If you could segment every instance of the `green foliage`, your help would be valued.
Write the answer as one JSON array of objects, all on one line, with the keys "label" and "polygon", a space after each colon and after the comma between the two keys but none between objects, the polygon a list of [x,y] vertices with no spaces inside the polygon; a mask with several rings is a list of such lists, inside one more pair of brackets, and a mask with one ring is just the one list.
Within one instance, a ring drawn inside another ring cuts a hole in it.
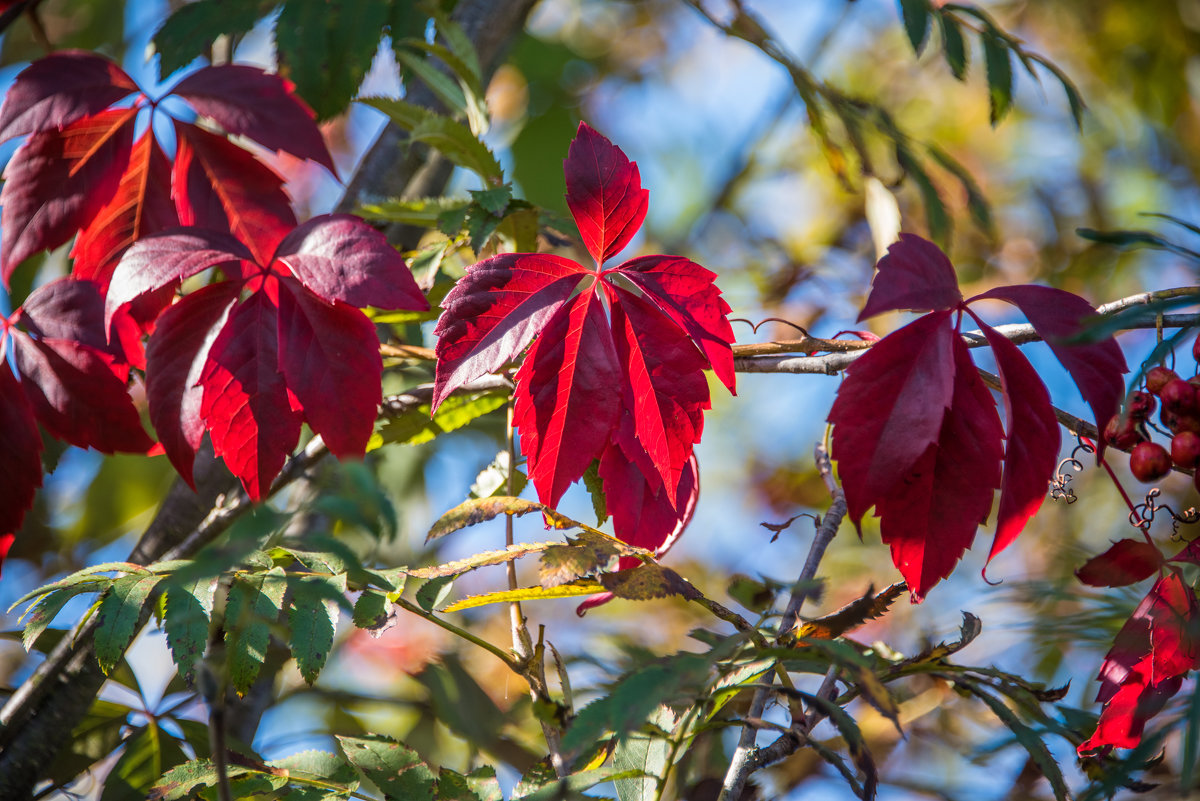
[{"label": "green foliage", "polygon": [[336,575],[323,575],[299,576],[289,581],[290,597],[288,616],[290,635],[289,646],[305,681],[311,685],[324,665],[332,647],[341,605],[347,604],[345,597],[347,578],[343,572]]},{"label": "green foliage", "polygon": [[202,577],[193,581],[176,582],[173,578],[167,580],[162,621],[168,644],[181,675],[190,680],[193,676],[196,662],[203,654],[209,637],[210,620],[218,580],[211,577]]},{"label": "green foliage", "polygon": [[110,673],[123,656],[125,650],[133,638],[141,622],[142,611],[151,593],[163,577],[156,575],[133,574],[115,580],[109,591],[100,602],[97,612],[98,620],[94,642],[97,659],[105,674]]},{"label": "green foliage", "polygon": [[364,98],[362,102],[384,113],[396,124],[408,132],[414,141],[423,142],[438,150],[453,163],[477,174],[488,185],[498,185],[503,183],[502,169],[489,148],[465,125],[405,101],[379,97]]},{"label": "green foliage", "polygon": [[439,435],[462,428],[479,418],[506,406],[509,398],[504,394],[493,392],[452,395],[443,402],[436,413],[431,415],[431,404],[425,404],[396,416],[388,417],[380,427],[377,447],[390,443],[416,445],[430,442]]},{"label": "green foliage", "polygon": [[420,759],[416,752],[403,744],[382,736],[366,737],[350,737],[338,736],[337,740],[346,758],[380,789],[386,799],[398,801],[434,801],[436,776]]},{"label": "green foliage", "polygon": [[264,573],[236,576],[229,589],[225,609],[225,645],[229,679],[239,694],[245,694],[256,679],[265,659],[271,633],[271,627],[278,619],[287,585],[285,573],[281,567],[273,567]]},{"label": "green foliage", "polygon": [[160,60],[159,65],[160,74],[164,77],[186,66],[197,57],[204,55],[213,42],[221,35],[240,36],[250,31],[258,21],[278,5],[275,0],[198,0],[180,6],[163,24],[155,34],[153,43]]}]

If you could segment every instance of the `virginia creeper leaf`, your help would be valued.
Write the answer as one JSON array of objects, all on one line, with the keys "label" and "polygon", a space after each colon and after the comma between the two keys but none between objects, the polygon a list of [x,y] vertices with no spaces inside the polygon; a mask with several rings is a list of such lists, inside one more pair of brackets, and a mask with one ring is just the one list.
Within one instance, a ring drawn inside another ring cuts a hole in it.
[{"label": "virginia creeper leaf", "polygon": [[1076,573],[1080,581],[1091,586],[1106,587],[1126,586],[1144,580],[1159,571],[1163,566],[1165,561],[1162,554],[1155,545],[1144,540],[1126,538],[1116,542],[1105,552],[1089,559]]},{"label": "virginia creeper leaf", "polygon": [[1015,540],[1028,521],[1041,506],[1057,464],[1061,435],[1048,392],[1033,366],[1013,343],[975,317],[986,337],[996,359],[1002,384],[1006,415],[1006,441],[1002,485],[994,539],[988,557],[988,562]]},{"label": "virginia creeper leaf", "polygon": [[649,191],[642,188],[638,168],[620,149],[585,123],[581,121],[564,162],[568,204],[587,249],[599,266],[621,251],[639,229],[647,213]]},{"label": "virginia creeper leaf", "polygon": [[292,407],[284,377],[279,371],[278,308],[265,292],[260,290],[236,306],[210,348],[200,379],[203,390],[201,415],[207,424],[215,452],[241,481],[252,500],[261,500],[299,438],[302,415]]},{"label": "virginia creeper leaf", "polygon": [[312,160],[336,172],[331,157],[318,128],[313,123],[313,113],[293,92],[294,87],[289,81],[256,68],[240,65],[228,64],[203,68],[183,78],[171,91],[188,101],[200,114],[212,118],[227,132],[246,136],[269,149],[289,153],[299,158]]},{"label": "virginia creeper leaf", "polygon": [[0,106],[0,141],[30,133],[63,128],[83,117],[96,114],[139,88],[116,63],[95,54],[79,51],[61,51],[37,60],[18,74]]},{"label": "virginia creeper leaf", "polygon": [[621,368],[611,334],[597,294],[589,292],[570,299],[546,325],[516,375],[517,387],[514,393],[514,421],[520,430],[521,451],[530,461],[530,476],[541,502],[554,508],[569,485],[581,477],[597,453],[605,446],[616,423],[620,400]]},{"label": "virginia creeper leaf", "polygon": [[[600,462],[599,474],[604,483],[605,494],[608,499],[616,530],[627,533],[621,538],[632,545],[647,549],[660,557],[670,549],[692,518],[699,493],[698,468],[693,454],[685,465],[677,487],[677,500],[672,504],[664,488],[653,489],[644,475],[626,455],[618,444],[613,443],[605,450]],[[618,567],[624,569],[642,563],[636,557],[623,557]]]},{"label": "virginia creeper leaf", "polygon": [[42,485],[42,467],[40,458],[43,446],[32,408],[20,386],[6,364],[0,364],[0,567],[11,543],[11,535],[19,529],[26,512],[32,506],[36,490]]},{"label": "virginia creeper leaf", "polygon": [[858,318],[859,322],[887,311],[902,310],[934,311],[954,308],[963,300],[954,269],[949,260],[938,246],[914,234],[902,233],[899,240],[890,246],[887,253],[879,260],[868,299]]},{"label": "virginia creeper leaf", "polygon": [[74,280],[65,277],[50,281],[31,292],[20,308],[18,319],[30,333],[40,338],[70,340],[100,350],[108,350],[109,346],[104,327],[104,299],[96,283],[86,280]]}]

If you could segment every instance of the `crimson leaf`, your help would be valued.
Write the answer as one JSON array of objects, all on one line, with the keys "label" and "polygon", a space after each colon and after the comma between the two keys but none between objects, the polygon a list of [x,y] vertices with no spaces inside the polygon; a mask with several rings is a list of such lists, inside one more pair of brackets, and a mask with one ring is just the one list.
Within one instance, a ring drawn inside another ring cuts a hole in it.
[{"label": "crimson leaf", "polygon": [[137,90],[137,85],[119,66],[107,59],[88,52],[76,51],[62,51],[38,60],[19,73],[0,107],[0,141],[31,133],[62,128],[83,117],[97,113]]},{"label": "crimson leaf", "polygon": [[904,233],[880,260],[870,293],[858,320],[862,321],[886,311],[905,310],[933,311],[955,308],[962,300],[955,272],[948,258],[935,244],[916,235]]},{"label": "crimson leaf", "polygon": [[620,149],[585,123],[581,121],[564,163],[568,204],[587,249],[599,266],[621,251],[641,226],[648,209],[648,191],[641,187],[639,170]]},{"label": "crimson leaf", "polygon": [[1164,564],[1164,557],[1155,545],[1147,541],[1126,538],[1116,542],[1105,552],[1089,559],[1076,573],[1080,581],[1091,586],[1115,587],[1128,585],[1144,580],[1160,570]]},{"label": "crimson leaf", "polygon": [[[11,535],[19,528],[27,510],[32,506],[36,490],[42,483],[42,468],[40,457],[43,447],[32,408],[20,386],[7,366],[0,364],[0,566],[11,542]],[[5,349],[0,348],[0,356]]]}]

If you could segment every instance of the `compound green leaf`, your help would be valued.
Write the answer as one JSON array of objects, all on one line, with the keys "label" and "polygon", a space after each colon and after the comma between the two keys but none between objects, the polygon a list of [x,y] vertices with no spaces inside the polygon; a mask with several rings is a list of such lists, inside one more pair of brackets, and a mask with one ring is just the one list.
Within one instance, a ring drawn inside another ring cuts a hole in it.
[{"label": "compound green leaf", "polygon": [[134,574],[117,579],[99,604],[97,627],[94,642],[97,659],[102,670],[107,675],[120,661],[126,648],[132,640],[140,622],[141,614],[150,594],[163,577],[158,575],[138,575]]},{"label": "compound green leaf", "polygon": [[203,655],[208,640],[210,619],[217,582],[215,578],[206,577],[187,583],[168,583],[165,594],[165,604],[162,624],[166,635],[168,645],[181,675],[190,681],[194,671],[195,662]]},{"label": "compound green leaf", "polygon": [[346,758],[367,776],[382,792],[386,799],[398,801],[434,801],[436,777],[415,751],[404,744],[380,735],[365,737],[336,736]]},{"label": "compound green leaf", "polygon": [[291,582],[291,602],[288,612],[290,635],[290,649],[304,680],[310,685],[314,683],[332,648],[341,603],[345,603],[346,581],[345,573],[334,576],[302,576]]},{"label": "compound green leaf", "polygon": [[277,621],[287,584],[283,568],[275,567],[266,572],[237,578],[230,587],[225,612],[227,665],[231,682],[239,694],[245,694],[256,678],[265,660],[270,639],[270,626]]}]

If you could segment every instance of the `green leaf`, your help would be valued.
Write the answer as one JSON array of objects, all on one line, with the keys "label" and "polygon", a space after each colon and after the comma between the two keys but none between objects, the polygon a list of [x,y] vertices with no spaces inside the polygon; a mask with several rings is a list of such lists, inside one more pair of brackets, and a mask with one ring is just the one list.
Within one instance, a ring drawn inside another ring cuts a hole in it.
[{"label": "green leaf", "polygon": [[318,120],[326,120],[339,114],[349,105],[370,66],[388,17],[386,4],[340,0],[316,3],[309,0],[287,0],[276,22],[275,33],[279,72],[294,82],[298,93],[316,112]]},{"label": "green leaf", "polygon": [[447,768],[441,768],[438,775],[436,801],[481,801],[467,777]]},{"label": "green leaf", "polygon": [[1083,238],[1100,243],[1131,249],[1147,248],[1164,250],[1175,253],[1194,261],[1200,261],[1200,253],[1175,243],[1149,231],[1131,230],[1101,231],[1088,228],[1076,228],[1076,234]]},{"label": "green leaf", "polygon": [[462,65],[464,79],[468,79],[479,85],[482,81],[480,65],[478,55],[470,38],[460,26],[436,7],[433,14],[438,33],[447,43],[450,50]]},{"label": "green leaf", "polygon": [[952,221],[942,200],[936,186],[924,168],[904,143],[897,139],[896,144],[896,158],[899,165],[916,184],[923,201],[931,237],[946,248],[952,226]]},{"label": "green leaf", "polygon": [[190,681],[193,675],[195,663],[204,653],[209,635],[210,619],[217,582],[215,578],[206,577],[187,583],[174,583],[169,578],[165,594],[163,624],[168,644],[181,676]]},{"label": "green leaf", "polygon": [[1006,41],[993,29],[989,28],[982,35],[982,39],[990,102],[990,118],[993,126],[997,125],[1010,111],[1012,103],[1013,77],[1010,50]]},{"label": "green leaf", "polygon": [[803,692],[797,691],[797,695],[803,698],[830,720],[845,740],[850,756],[863,776],[862,799],[874,799],[878,780],[877,771],[874,760],[860,729],[855,721],[841,706],[823,697]]},{"label": "green leaf", "polygon": [[486,392],[471,394],[452,395],[445,400],[434,415],[430,417],[431,404],[423,404],[416,408],[386,419],[379,429],[384,443],[416,445],[431,441],[438,435],[459,429],[479,418],[505,406],[508,401],[507,393]]},{"label": "green leaf", "polygon": [[70,599],[81,594],[100,591],[102,587],[84,583],[69,588],[56,590],[44,596],[26,613],[28,616],[22,636],[22,644],[26,651],[30,651],[40,636]]},{"label": "green leaf", "polygon": [[430,580],[424,583],[418,590],[415,597],[418,606],[428,612],[440,609],[449,597],[452,591],[454,576],[442,576]]},{"label": "green leaf", "polygon": [[471,195],[476,204],[491,214],[499,217],[503,215],[512,197],[512,188],[509,183],[501,186],[485,190],[470,190]]},{"label": "green leaf", "polygon": [[993,224],[990,205],[977,183],[966,167],[940,148],[930,145],[929,152],[933,159],[945,169],[952,173],[960,182],[967,195],[967,205],[969,213],[979,228],[989,235],[993,233]]},{"label": "green leaf", "polygon": [[423,142],[438,150],[454,164],[474,172],[484,180],[485,184],[494,185],[502,182],[502,170],[494,155],[471,131],[467,126],[405,101],[387,98],[374,97],[364,99],[363,102],[383,112],[398,125],[408,131],[413,140]]},{"label": "green leaf", "polygon": [[97,660],[103,672],[108,675],[121,660],[125,650],[135,635],[143,608],[150,594],[163,577],[156,575],[131,575],[117,579],[99,604],[97,627],[94,639]]},{"label": "green leaf", "polygon": [[85,568],[50,584],[42,586],[23,595],[8,608],[10,612],[17,607],[28,601],[56,590],[75,586],[87,580],[95,587],[86,591],[96,591],[105,588],[114,582],[114,577],[100,576],[96,574],[111,572],[120,572],[131,574],[150,575],[151,571],[142,565],[126,562],[109,562]]},{"label": "green leaf", "polygon": [[968,66],[968,55],[962,30],[958,22],[949,14],[943,13],[938,15],[938,19],[942,36],[943,55],[954,77],[960,81],[965,80]]},{"label": "green leaf", "polygon": [[225,610],[227,665],[230,680],[239,694],[243,695],[249,690],[265,661],[270,639],[270,626],[277,621],[287,585],[286,577],[282,568],[275,567],[266,572],[237,578],[230,587]]},{"label": "green leaf", "polygon": [[277,3],[273,0],[198,0],[178,7],[153,36],[153,48],[160,58],[159,73],[164,80],[172,73],[188,65],[196,58],[206,54],[213,41],[222,34],[240,36],[249,32],[260,18],[268,14]]},{"label": "green leaf", "polygon": [[597,742],[609,731],[620,736],[646,721],[661,704],[667,703],[684,694],[697,690],[707,682],[710,661],[706,656],[694,654],[679,654],[660,664],[655,664],[639,669],[620,680],[607,695],[593,702],[581,710],[562,739],[562,748],[569,753],[577,753]]},{"label": "green leaf", "polygon": [[500,591],[467,597],[446,606],[442,611],[453,612],[493,604],[537,600],[543,600],[596,594],[605,590],[604,586],[595,581],[587,581],[574,584],[557,586],[552,588],[534,587]]},{"label": "green leaf", "polygon": [[614,782],[619,801],[658,801],[658,786],[665,778],[669,765],[671,742],[659,734],[652,733],[649,729],[669,733],[673,732],[677,723],[676,714],[668,707],[660,705],[650,717],[648,731],[635,731],[620,739],[613,752],[612,763],[614,768],[621,771],[635,771],[644,775],[637,778],[625,778]]},{"label": "green leaf", "polygon": [[1187,724],[1183,740],[1180,779],[1180,788],[1185,791],[1191,790],[1196,785],[1196,770],[1197,764],[1200,759],[1200,685],[1193,687],[1186,717]]},{"label": "green leaf", "polygon": [[[431,229],[437,228],[439,217],[449,211],[465,210],[469,204],[466,200],[444,197],[409,200],[389,200],[374,204],[365,205],[356,210],[357,214],[369,220],[395,223]],[[444,242],[435,246],[444,254]],[[418,273],[417,265],[413,264],[413,272]]]},{"label": "green leaf", "polygon": [[354,607],[352,620],[356,627],[366,630],[374,636],[379,636],[385,629],[391,617],[392,605],[386,594],[373,589],[367,589],[361,594]]},{"label": "green leaf", "polygon": [[435,775],[414,750],[389,738],[379,735],[364,737],[349,737],[336,735],[343,752],[353,765],[364,773],[383,793],[385,798],[400,801],[433,801],[435,794]]},{"label": "green leaf", "polygon": [[272,760],[266,763],[270,768],[286,770],[291,774],[305,774],[310,777],[331,781],[346,786],[346,792],[355,790],[359,783],[357,774],[341,755],[320,750],[305,750],[280,759]]},{"label": "green leaf", "polygon": [[340,604],[345,602],[346,582],[345,573],[334,576],[303,576],[291,582],[291,602],[288,612],[290,635],[290,650],[304,679],[310,686],[314,683],[331,650],[338,620]]},{"label": "green leaf", "polygon": [[1077,129],[1082,132],[1083,116],[1086,107],[1078,89],[1066,73],[1055,64],[1047,59],[1037,55],[1032,55],[1031,58],[1053,73],[1062,86],[1065,94]]},{"label": "green leaf", "polygon": [[412,52],[409,48],[416,44],[433,47],[424,43],[412,41],[405,43],[406,47],[395,51],[396,58],[400,65],[410,73],[418,76],[452,114],[466,113],[467,101],[462,87],[453,78],[430,63],[424,54]]},{"label": "green leaf", "polygon": [[593,460],[583,475],[584,485],[589,494],[597,520],[596,526],[604,525],[608,518],[607,499],[603,487],[603,483],[598,475],[599,460]]},{"label": "green leaf", "polygon": [[121,756],[105,780],[101,801],[142,801],[157,781],[168,769],[187,761],[178,741],[161,730],[152,718],[147,725],[133,733],[127,740]]},{"label": "green leaf", "polygon": [[502,791],[494,768],[490,766],[483,766],[467,774],[466,778],[469,785],[479,801],[503,801]]},{"label": "green leaf", "polygon": [[920,55],[927,37],[931,20],[931,11],[927,0],[900,0],[901,11],[906,32],[915,52]]},{"label": "green leaf", "polygon": [[572,801],[588,801],[589,797],[582,792],[603,783],[638,777],[640,773],[635,770],[619,770],[614,768],[602,767],[577,773],[547,784],[526,795],[514,796],[514,801],[561,801],[565,799]]}]

